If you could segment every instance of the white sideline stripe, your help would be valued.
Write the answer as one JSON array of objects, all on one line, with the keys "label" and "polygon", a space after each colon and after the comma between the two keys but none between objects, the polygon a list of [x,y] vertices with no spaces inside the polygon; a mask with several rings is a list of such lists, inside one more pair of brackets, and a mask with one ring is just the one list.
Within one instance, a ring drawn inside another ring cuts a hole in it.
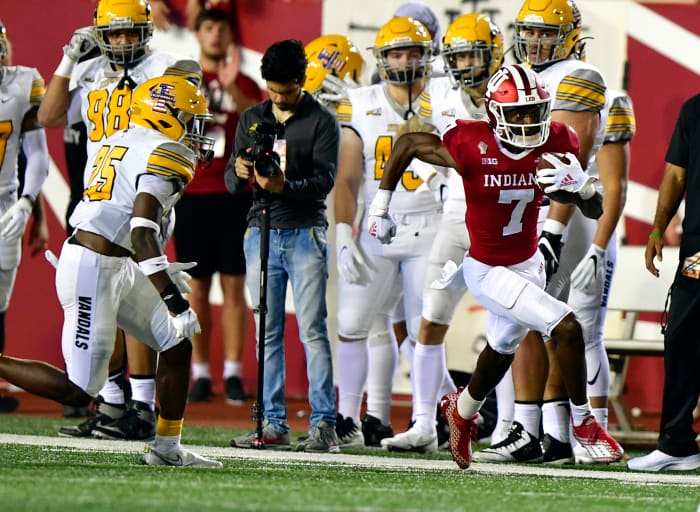
[{"label": "white sideline stripe", "polygon": [[630,36],[685,68],[700,75],[700,52],[687,50],[700,47],[700,37],[668,19],[661,16],[650,9],[637,3],[630,3],[628,30]]},{"label": "white sideline stripe", "polygon": [[[323,463],[331,465],[349,465],[355,467],[398,469],[410,471],[441,471],[450,470],[459,471],[453,461],[446,461],[414,459],[387,457],[377,457],[369,455],[332,454],[312,454],[308,453],[256,450],[187,445],[192,449],[203,456],[221,459],[239,459],[286,463]],[[600,480],[612,480],[642,485],[655,484],[700,486],[700,476],[685,474],[604,471],[584,469],[570,469],[529,465],[474,463],[468,471],[476,473],[500,475],[530,475],[565,478],[586,478]],[[53,437],[26,435],[0,434],[0,444],[15,444],[48,447],[67,448],[82,451],[100,451],[137,454],[143,451],[144,443],[135,441],[118,441]]]}]

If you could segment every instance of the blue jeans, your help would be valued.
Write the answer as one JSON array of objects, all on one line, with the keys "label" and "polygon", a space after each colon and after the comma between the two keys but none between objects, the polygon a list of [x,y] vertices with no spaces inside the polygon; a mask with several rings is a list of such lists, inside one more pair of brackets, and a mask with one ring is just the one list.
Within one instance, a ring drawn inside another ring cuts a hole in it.
[{"label": "blue jeans", "polygon": [[[265,326],[265,343],[263,405],[265,418],[274,429],[280,432],[288,432],[290,428],[287,419],[287,407],[285,399],[285,367],[284,346],[285,300],[287,282],[291,283],[300,338],[304,346],[309,384],[309,403],[311,407],[310,426],[312,430],[321,419],[334,426],[336,415],[331,352],[327,329],[326,293],[328,274],[328,244],[325,227],[309,227],[296,229],[271,229],[268,260],[267,311]],[[247,230],[244,243],[247,270],[246,279],[253,307],[258,307],[260,299],[260,228],[252,227]],[[255,314],[256,338],[259,333],[259,315]]]}]

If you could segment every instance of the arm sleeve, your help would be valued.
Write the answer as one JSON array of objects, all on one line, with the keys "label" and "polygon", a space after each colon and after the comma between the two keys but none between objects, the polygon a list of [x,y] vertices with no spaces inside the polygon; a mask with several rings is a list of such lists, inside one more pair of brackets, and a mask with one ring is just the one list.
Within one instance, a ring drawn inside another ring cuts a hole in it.
[{"label": "arm sleeve", "polygon": [[30,196],[34,201],[39,194],[48,174],[49,162],[49,158],[46,135],[44,129],[34,129],[23,133],[22,147],[27,159],[23,189],[23,193]]}]

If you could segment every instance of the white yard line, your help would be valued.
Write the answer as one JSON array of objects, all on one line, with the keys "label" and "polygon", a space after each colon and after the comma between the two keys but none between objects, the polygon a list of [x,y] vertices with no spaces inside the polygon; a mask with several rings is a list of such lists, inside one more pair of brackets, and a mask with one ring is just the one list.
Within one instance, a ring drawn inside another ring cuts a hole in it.
[{"label": "white yard line", "polygon": [[[205,446],[193,446],[190,448],[205,456],[220,459],[242,459],[286,463],[322,463],[372,468],[402,469],[411,471],[458,470],[453,461],[416,459],[344,454],[313,454],[267,450],[250,450]],[[700,476],[695,474],[673,473],[651,473],[602,471],[530,465],[474,463],[468,472],[488,474],[532,475],[565,478],[585,478],[617,481],[643,485],[656,484],[700,486]],[[111,441],[88,438],[83,439],[24,435],[0,434],[0,443],[30,445],[46,447],[67,448],[84,451],[94,450],[127,453],[138,453],[143,450],[144,442]]]}]

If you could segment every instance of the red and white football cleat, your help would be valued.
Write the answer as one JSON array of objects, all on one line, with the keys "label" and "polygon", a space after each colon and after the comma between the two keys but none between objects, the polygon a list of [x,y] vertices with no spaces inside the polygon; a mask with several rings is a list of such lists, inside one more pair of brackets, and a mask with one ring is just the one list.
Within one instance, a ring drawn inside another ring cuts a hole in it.
[{"label": "red and white football cleat", "polygon": [[591,459],[596,463],[612,463],[621,460],[624,451],[617,441],[602,427],[593,415],[589,415],[584,420],[580,426],[573,426],[573,434],[576,439],[587,452]]},{"label": "red and white football cleat", "polygon": [[443,396],[440,401],[440,409],[442,417],[446,421],[450,431],[449,444],[451,454],[453,459],[461,469],[467,469],[471,463],[471,441],[477,437],[478,426],[477,425],[478,413],[467,419],[462,418],[459,414],[457,408],[457,400],[460,392],[452,392]]}]

